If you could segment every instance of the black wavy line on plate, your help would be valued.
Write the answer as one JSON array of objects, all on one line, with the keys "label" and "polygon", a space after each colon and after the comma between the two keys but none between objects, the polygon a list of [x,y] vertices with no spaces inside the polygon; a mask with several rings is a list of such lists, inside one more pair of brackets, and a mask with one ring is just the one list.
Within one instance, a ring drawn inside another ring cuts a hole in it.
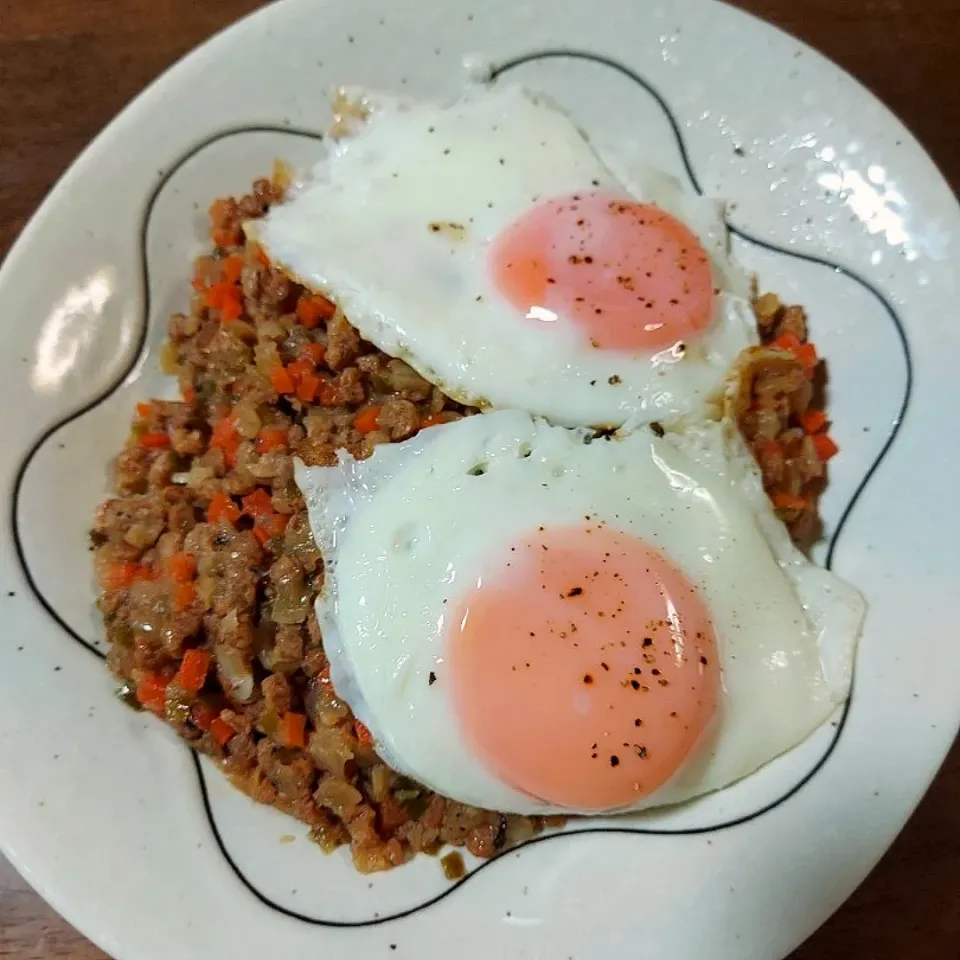
[{"label": "black wavy line on plate", "polygon": [[146,345],[151,307],[149,268],[146,246],[149,223],[156,203],[165,186],[182,167],[202,151],[217,142],[241,134],[255,133],[286,134],[320,140],[324,137],[318,132],[286,127],[276,127],[268,125],[253,125],[248,127],[234,128],[212,135],[199,142],[180,158],[159,178],[144,207],[139,228],[139,268],[143,301],[141,327],[130,361],[111,383],[90,401],[43,431],[24,456],[15,476],[11,498],[10,521],[14,551],[28,587],[39,604],[64,632],[85,649],[102,660],[107,658],[97,645],[81,636],[60,615],[39,588],[27,562],[19,528],[19,502],[25,475],[37,453],[54,434],[102,404],[121,388],[140,360]]},{"label": "black wavy line on plate", "polygon": [[[611,826],[587,827],[539,836],[481,864],[462,879],[426,901],[402,911],[368,920],[350,921],[325,920],[300,913],[275,902],[255,887],[231,856],[217,825],[199,756],[191,752],[205,814],[221,854],[242,884],[261,904],[285,916],[312,925],[337,928],[372,927],[411,916],[443,900],[502,857],[545,842],[593,834],[672,836],[690,836],[717,832],[755,820],[792,798],[821,770],[834,751],[845,726],[854,696],[855,685],[844,707],[830,745],[812,769],[785,794],[756,811],[718,824],[676,830]],[[41,592],[27,564],[18,527],[18,500],[25,474],[35,454],[53,434],[110,398],[126,380],[145,347],[150,309],[149,268],[146,252],[147,231],[152,210],[164,186],[182,166],[209,145],[232,136],[260,132],[322,139],[322,135],[313,131],[263,125],[235,128],[216,134],[195,145],[159,180],[145,207],[140,230],[140,254],[144,304],[142,326],[133,358],[122,374],[96,398],[43,432],[27,453],[16,476],[10,513],[15,551],[28,586],[39,604],[69,636],[101,660],[105,654],[70,627]],[[899,315],[878,288],[854,271],[823,258],[777,246],[727,222],[730,233],[751,244],[774,253],[828,268],[860,285],[877,300],[891,320],[903,352],[906,374],[903,397],[888,437],[847,504],[832,535],[825,565],[831,570],[839,538],[861,496],[889,452],[906,417],[913,390],[914,374],[912,357],[906,332]],[[542,60],[566,58],[593,62],[612,69],[636,83],[656,101],[671,126],[687,176],[697,195],[704,195],[696,175],[678,122],[663,95],[646,79],[619,62],[594,53],[570,49],[540,51],[508,60],[490,72],[492,80],[519,66]]]},{"label": "black wavy line on plate", "polygon": [[[900,317],[881,291],[871,282],[853,270],[819,256],[781,247],[762,239],[731,223],[725,216],[725,223],[731,234],[752,245],[773,253],[827,268],[861,286],[878,302],[891,320],[903,353],[906,375],[903,395],[889,435],[846,506],[830,539],[825,566],[830,571],[840,536],[855,506],[892,446],[906,417],[913,391],[914,375],[912,355],[905,329]],[[594,53],[572,49],[560,49],[525,54],[505,62],[491,71],[491,78],[495,79],[513,69],[537,61],[568,58],[593,62],[611,69],[634,82],[652,97],[661,109],[673,132],[685,172],[695,192],[701,197],[705,194],[693,166],[680,125],[666,99],[650,81],[616,60]]]}]

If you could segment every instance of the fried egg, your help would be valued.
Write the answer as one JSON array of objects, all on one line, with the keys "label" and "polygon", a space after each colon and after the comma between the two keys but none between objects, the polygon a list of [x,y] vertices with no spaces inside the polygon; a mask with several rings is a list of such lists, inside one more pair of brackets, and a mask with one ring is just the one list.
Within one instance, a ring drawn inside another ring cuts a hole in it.
[{"label": "fried egg", "polygon": [[629,420],[668,421],[700,410],[718,391],[735,356],[758,339],[745,278],[730,258],[722,205],[685,192],[672,177],[630,158],[602,157],[565,114],[544,99],[513,85],[477,88],[451,106],[370,96],[368,119],[330,148],[304,183],[262,220],[247,224],[247,233],[290,275],[336,301],[365,339],[409,364],[453,398],[480,407],[522,409],[567,426],[618,426]]},{"label": "fried egg", "polygon": [[402,444],[379,446],[365,462],[342,453],[336,467],[295,467],[325,568],[325,584],[315,604],[335,687],[372,734],[385,763],[450,798],[479,807],[522,814],[622,812],[684,801],[737,781],[802,741],[828,718],[849,693],[854,649],[865,607],[857,591],[800,555],[768,503],[755,465],[735,430],[713,422],[661,437],[644,427],[608,438],[550,425],[523,412],[499,411],[428,429]]}]

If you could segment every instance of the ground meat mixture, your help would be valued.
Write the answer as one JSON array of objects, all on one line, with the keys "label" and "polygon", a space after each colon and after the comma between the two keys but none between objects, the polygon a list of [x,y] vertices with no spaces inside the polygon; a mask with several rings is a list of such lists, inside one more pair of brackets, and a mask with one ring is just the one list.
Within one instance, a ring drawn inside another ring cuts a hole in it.
[{"label": "ground meat mixture", "polygon": [[[387,768],[373,751],[370,735],[334,690],[312,603],[323,581],[323,567],[293,475],[293,457],[313,465],[333,465],[339,447],[362,459],[381,443],[401,441],[425,428],[476,413],[450,400],[405,364],[364,342],[332,302],[310,294],[273,267],[258,248],[245,242],[241,223],[262,215],[283,196],[282,182],[258,179],[249,195],[216,201],[211,209],[213,252],[196,261],[190,310],[172,317],[160,365],[179,380],[182,401],[139,403],[129,439],[113,465],[116,497],[100,505],[91,532],[111,669],[122,682],[120,694],[129,704],[162,717],[192,746],[216,759],[234,783],[255,800],[275,806],[309,825],[313,839],[326,851],[348,843],[359,871],[396,867],[418,852],[435,853],[449,843],[484,858],[527,839],[560,819],[503,815],[449,801]],[[807,345],[804,312],[766,295],[755,302],[764,346],[746,356],[735,405],[744,436],[756,454],[773,501],[798,540],[814,536],[824,461],[831,453],[823,415],[815,410],[817,357]]]},{"label": "ground meat mixture", "polygon": [[140,403],[129,440],[114,463],[115,498],[100,505],[91,534],[110,651],[108,661],[128,702],[162,716],[193,746],[217,759],[233,782],[256,800],[276,806],[305,822],[324,850],[349,843],[358,869],[369,872],[402,864],[418,851],[435,853],[449,843],[486,858],[539,832],[549,820],[496,814],[446,800],[383,766],[371,747],[371,738],[333,689],[312,605],[324,571],[293,476],[294,455],[311,464],[335,464],[338,447],[366,458],[378,444],[406,439],[421,429],[475,412],[449,400],[402,361],[387,357],[363,341],[330,301],[310,295],[270,265],[260,251],[244,242],[241,222],[264,214],[283,192],[275,182],[260,179],[247,197],[217,201],[211,209],[213,253],[196,261],[190,311],[172,316],[161,362],[179,381],[183,401]]},{"label": "ground meat mixture", "polygon": [[829,421],[822,408],[826,371],[807,335],[806,314],[800,306],[784,306],[775,294],[766,294],[753,300],[762,346],[744,352],[737,364],[734,394],[731,398],[729,413],[735,419],[762,472],[765,488],[776,510],[798,544],[807,548],[820,536],[819,499],[825,484],[826,464],[839,450],[825,431]]}]

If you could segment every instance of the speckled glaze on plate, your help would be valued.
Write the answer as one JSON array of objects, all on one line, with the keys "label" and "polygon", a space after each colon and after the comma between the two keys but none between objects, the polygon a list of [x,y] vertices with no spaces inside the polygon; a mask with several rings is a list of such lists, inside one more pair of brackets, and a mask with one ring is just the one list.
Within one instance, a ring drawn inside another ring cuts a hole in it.
[{"label": "speckled glaze on plate", "polygon": [[[960,712],[960,656],[954,638],[960,462],[943,459],[943,419],[959,407],[960,385],[952,367],[960,342],[954,311],[960,211],[946,184],[913,138],[874,98],[821,56],[755,19],[709,0],[610,0],[598,5],[548,3],[285,0],[266,9],[202,47],[144,93],[86,151],[43,205],[0,271],[3,407],[7,412],[0,463],[9,529],[0,542],[0,781],[0,840],[17,867],[67,918],[119,960],[348,956],[618,958],[779,960],[841,903],[885,850],[924,792],[956,733]],[[597,140],[642,153],[704,194],[728,198],[736,254],[770,288],[809,307],[814,338],[830,366],[834,434],[842,447],[824,505],[829,533],[817,556],[862,589],[871,605],[851,705],[808,742],[733,788],[683,807],[630,819],[585,821],[470,870],[453,886],[429,857],[384,875],[359,877],[343,851],[326,858],[309,844],[300,825],[239,795],[156,723],[119,706],[103,664],[86,533],[135,401],[169,391],[155,364],[168,313],[186,304],[191,259],[203,244],[203,211],[214,196],[240,190],[281,156],[298,165],[314,158],[331,86],[354,83],[422,96],[454,95],[464,81],[464,56],[554,95]]]}]

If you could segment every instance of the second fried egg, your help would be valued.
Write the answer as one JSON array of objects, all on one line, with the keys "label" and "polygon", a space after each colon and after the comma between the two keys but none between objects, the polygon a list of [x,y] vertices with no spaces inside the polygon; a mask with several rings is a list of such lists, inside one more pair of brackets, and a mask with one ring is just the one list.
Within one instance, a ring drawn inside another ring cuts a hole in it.
[{"label": "second fried egg", "polygon": [[856,591],[797,552],[769,504],[754,462],[738,438],[716,423],[659,438],[645,428],[607,440],[546,424],[518,411],[500,411],[432,428],[399,445],[381,445],[362,463],[343,453],[338,467],[296,467],[296,477],[326,569],[316,609],[335,688],[373,734],[378,754],[388,765],[448,797],[482,808],[518,813],[620,812],[688,800],[738,780],[797,744],[823,722],[848,693],[863,604]]}]

